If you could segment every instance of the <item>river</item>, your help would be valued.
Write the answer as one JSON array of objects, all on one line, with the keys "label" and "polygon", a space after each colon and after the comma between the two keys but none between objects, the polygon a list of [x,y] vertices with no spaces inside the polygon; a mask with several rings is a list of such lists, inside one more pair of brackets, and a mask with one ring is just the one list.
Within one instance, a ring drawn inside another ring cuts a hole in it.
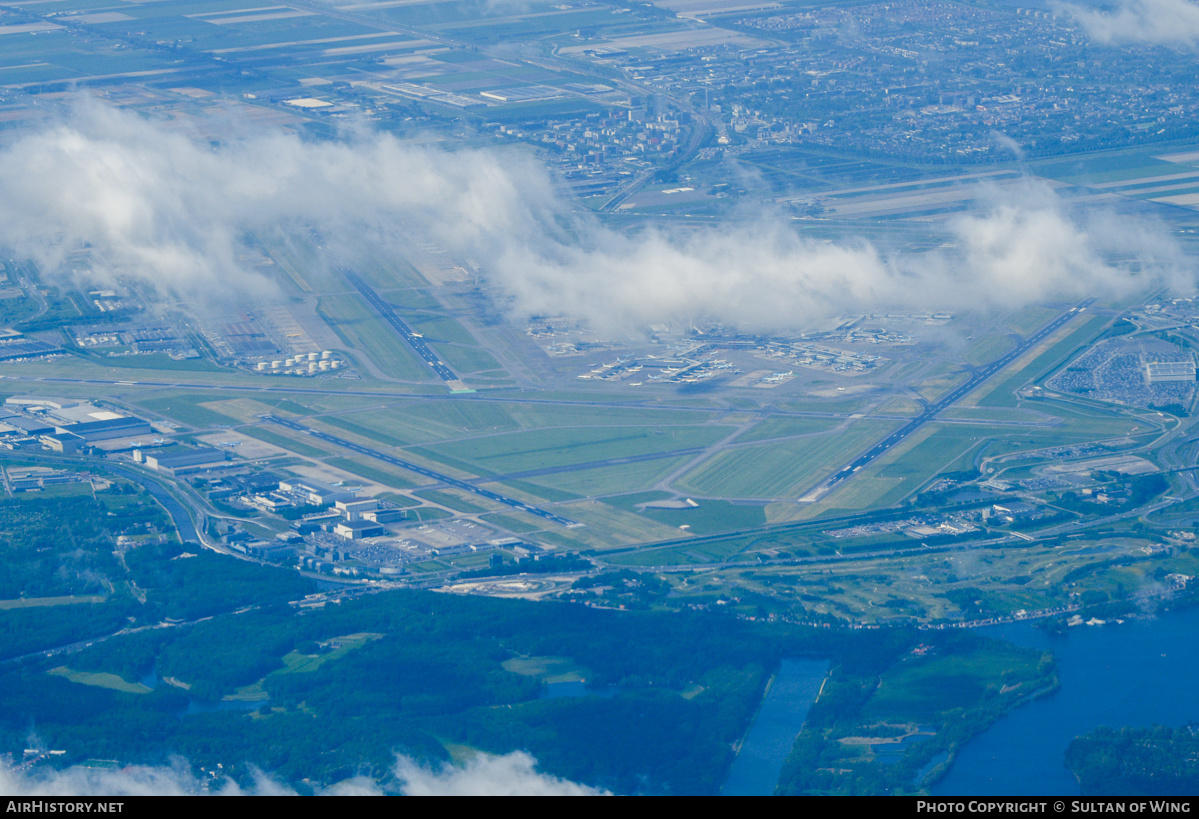
[{"label": "river", "polygon": [[720,794],[727,796],[772,795],[775,789],[781,769],[820,689],[829,666],[827,660],[784,660],[763,698],[759,711],[731,768]]},{"label": "river", "polygon": [[1199,676],[1199,608],[1148,619],[1130,620],[1121,625],[1079,626],[1056,638],[1026,623],[983,630],[985,634],[1028,646],[1051,650],[1057,659],[1061,686],[1056,692],[1012,711],[962,748],[948,773],[931,790],[937,796],[976,795],[1079,795],[1078,783],[1064,764],[1064,752],[1072,739],[1105,724],[1111,727],[1161,725],[1179,726],[1199,719],[1199,692],[1193,683]]}]

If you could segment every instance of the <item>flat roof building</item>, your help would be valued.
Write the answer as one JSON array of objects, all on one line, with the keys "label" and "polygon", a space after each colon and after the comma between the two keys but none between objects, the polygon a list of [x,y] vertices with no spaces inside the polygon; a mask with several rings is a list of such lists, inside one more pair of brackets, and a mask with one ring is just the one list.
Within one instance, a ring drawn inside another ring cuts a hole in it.
[{"label": "flat roof building", "polygon": [[181,450],[164,453],[144,454],[139,450],[135,452],[135,460],[146,464],[149,468],[172,475],[184,474],[188,472],[201,470],[226,461],[226,453],[222,450],[206,447]]},{"label": "flat roof building", "polygon": [[378,524],[364,521],[339,522],[334,529],[334,534],[347,539],[354,540],[370,537],[381,536],[387,534],[386,528]]},{"label": "flat roof building", "polygon": [[41,442],[52,451],[64,453],[72,453],[77,452],[84,443],[83,439],[71,433],[53,433],[40,436]]},{"label": "flat roof building", "polygon": [[36,435],[51,434],[55,432],[55,427],[41,420],[20,416],[4,417],[2,423],[13,430],[17,430],[25,434],[32,435]]},{"label": "flat roof building", "polygon": [[363,519],[363,513],[377,511],[378,505],[377,500],[371,499],[362,499],[360,500],[350,500],[338,501],[334,504],[338,510],[344,513],[347,521],[357,521]]},{"label": "flat roof building", "polygon": [[1145,364],[1145,372],[1147,383],[1152,384],[1166,382],[1194,382],[1196,378],[1196,365],[1194,361],[1172,361],[1170,362],[1149,362]]},{"label": "flat roof building", "polygon": [[338,487],[331,487],[315,481],[307,480],[301,481],[295,480],[279,481],[278,487],[281,491],[295,493],[305,496],[310,504],[317,505],[325,505],[339,501],[347,501],[355,499],[354,493]]},{"label": "flat roof building", "polygon": [[60,431],[68,432],[78,436],[88,442],[142,435],[147,435],[152,432],[150,424],[142,419],[130,416],[69,424],[59,427]]}]

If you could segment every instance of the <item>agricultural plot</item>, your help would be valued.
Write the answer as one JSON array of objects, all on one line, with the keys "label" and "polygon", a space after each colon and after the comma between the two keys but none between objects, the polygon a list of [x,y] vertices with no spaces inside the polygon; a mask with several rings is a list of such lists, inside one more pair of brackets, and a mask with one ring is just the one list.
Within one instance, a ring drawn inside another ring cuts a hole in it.
[{"label": "agricultural plot", "polygon": [[1063,160],[1037,162],[1032,165],[1033,172],[1038,176],[1074,184],[1086,185],[1130,181],[1145,177],[1157,176],[1179,171],[1177,165],[1153,156],[1157,151],[1153,149],[1133,149],[1131,150],[1105,152]]},{"label": "agricultural plot", "polygon": [[613,21],[611,10],[605,9],[601,11],[564,11],[556,13],[511,17],[498,22],[493,18],[460,23],[428,26],[432,30],[466,42],[483,45],[501,42],[558,36],[565,40],[566,36],[582,27],[605,26]]}]

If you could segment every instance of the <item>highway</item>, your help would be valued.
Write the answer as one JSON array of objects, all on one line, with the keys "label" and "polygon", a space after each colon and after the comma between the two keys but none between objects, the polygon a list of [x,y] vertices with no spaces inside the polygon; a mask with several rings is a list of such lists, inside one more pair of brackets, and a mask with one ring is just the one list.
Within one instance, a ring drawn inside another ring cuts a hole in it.
[{"label": "highway", "polygon": [[381,316],[435,373],[444,381],[459,381],[458,376],[443,363],[424,341],[422,337],[414,332],[395,312],[391,305],[382,299],[375,290],[353,271],[344,268],[340,271]]},{"label": "highway", "polygon": [[271,415],[262,415],[263,419],[289,428],[381,461],[385,462],[433,479],[445,484],[489,499],[501,503],[566,527],[578,527],[584,525],[518,500],[505,496],[413,463],[382,453],[375,449],[307,427],[291,420]]},{"label": "highway", "polygon": [[1080,313],[1096,299],[1088,299],[1061,314],[1035,332],[1009,352],[987,365],[975,371],[971,378],[928,407],[919,415],[848,464],[810,492],[805,497],[818,497],[823,496],[921,428],[944,410],[981,385]]}]

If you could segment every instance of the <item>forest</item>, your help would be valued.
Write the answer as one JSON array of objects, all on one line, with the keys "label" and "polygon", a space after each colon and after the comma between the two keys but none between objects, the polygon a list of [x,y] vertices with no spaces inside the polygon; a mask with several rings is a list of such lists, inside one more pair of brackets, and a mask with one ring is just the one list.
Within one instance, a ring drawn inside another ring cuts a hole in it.
[{"label": "forest", "polygon": [[1192,796],[1199,792],[1199,735],[1197,726],[1189,725],[1175,728],[1155,725],[1150,727],[1099,728],[1072,741],[1066,752],[1066,764],[1079,780],[1082,793],[1087,796],[1121,795]]}]

